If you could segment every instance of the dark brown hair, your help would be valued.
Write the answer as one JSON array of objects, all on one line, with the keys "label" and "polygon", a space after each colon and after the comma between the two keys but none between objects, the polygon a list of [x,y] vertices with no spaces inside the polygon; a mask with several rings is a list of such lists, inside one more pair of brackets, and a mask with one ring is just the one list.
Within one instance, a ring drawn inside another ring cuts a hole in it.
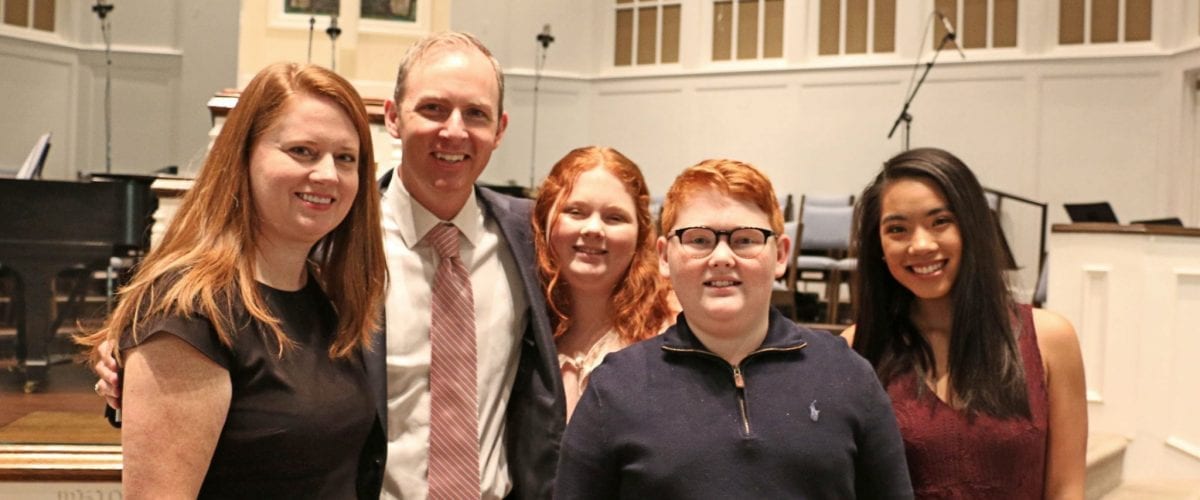
[{"label": "dark brown hair", "polygon": [[[1016,310],[1003,273],[1004,256],[993,215],[987,205],[981,185],[967,166],[955,156],[940,149],[922,148],[902,153],[888,160],[874,180],[864,190],[857,205],[853,251],[858,256],[856,329],[853,348],[873,364],[884,386],[897,377],[913,371],[921,382],[934,367],[932,350],[909,318],[914,295],[894,278],[884,262],[880,230],[883,192],[894,180],[919,179],[930,182],[941,192],[955,217],[962,240],[961,264],[950,292],[953,310],[948,368],[954,403],[971,413],[977,411],[1000,418],[1030,415],[1023,365],[1015,338],[1019,333]],[[918,390],[923,392],[925,383],[917,383]]]}]

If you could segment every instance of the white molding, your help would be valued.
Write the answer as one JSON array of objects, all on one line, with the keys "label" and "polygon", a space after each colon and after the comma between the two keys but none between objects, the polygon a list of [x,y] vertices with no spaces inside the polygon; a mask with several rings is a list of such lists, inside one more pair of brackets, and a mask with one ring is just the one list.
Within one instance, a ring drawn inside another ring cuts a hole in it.
[{"label": "white molding", "polygon": [[1102,402],[1104,397],[1107,362],[1107,345],[1110,318],[1108,314],[1109,304],[1110,281],[1112,270],[1112,265],[1086,264],[1080,267],[1083,275],[1080,285],[1079,305],[1080,317],[1078,327],[1082,338],[1085,342],[1084,355],[1086,362],[1093,363],[1094,369],[1086,379],[1088,401]]},{"label": "white molding", "polygon": [[838,87],[838,88],[851,87],[892,86],[904,84],[904,81],[898,78],[889,79],[885,78],[883,79],[875,79],[858,81],[834,79],[826,81],[809,81],[799,82],[798,86],[801,90],[815,88],[821,88]]},{"label": "white molding", "polygon": [[771,90],[783,90],[789,87],[787,83],[764,83],[762,84],[715,84],[697,85],[690,88],[696,92],[710,92],[719,91],[742,90],[748,91]]},{"label": "white molding", "polygon": [[[741,75],[780,73],[802,73],[849,69],[854,70],[911,68],[914,61],[897,59],[893,54],[876,55],[863,55],[831,57],[827,60],[815,59],[802,64],[793,64],[783,59],[757,60],[711,63],[704,68],[688,69],[676,64],[647,67],[627,67],[602,69],[592,76],[577,73],[573,77],[590,81],[598,81]],[[1110,59],[1113,63],[1134,60],[1171,58],[1176,54],[1161,52],[1136,54],[1089,54],[1067,55],[1059,54],[1031,57],[1019,57],[1001,56],[960,60],[948,59],[938,61],[938,67],[975,67],[989,65],[1016,63],[1047,65],[1072,61],[1099,62]],[[508,70],[505,74],[519,74],[514,70]],[[1200,50],[1198,46],[1190,48],[1186,51]],[[1006,49],[997,49],[988,52],[1008,51]],[[519,73],[532,73],[526,69]]]},{"label": "white molding", "polygon": [[1172,435],[1167,437],[1164,444],[1185,454],[1196,460],[1200,460],[1200,445],[1199,445],[1179,436]]},{"label": "white molding", "polygon": [[7,37],[35,42],[52,44],[69,43],[63,36],[61,31],[50,32],[29,28],[19,27],[13,26],[0,22],[0,37]]},{"label": "white molding", "polygon": [[[543,70],[540,76],[542,81],[553,80],[560,80],[584,82],[589,82],[595,79],[581,73],[575,72],[548,70]],[[532,69],[524,68],[519,68],[510,70],[506,69],[503,73],[506,79],[514,77],[519,78],[527,78],[531,79],[535,77],[535,73]]]},{"label": "white molding", "polygon": [[[25,43],[46,48],[60,49],[80,53],[105,53],[105,47],[101,44],[84,44],[68,40],[57,36],[45,37],[7,36],[11,34],[0,30],[0,48],[6,47],[3,39],[8,38],[17,43]],[[114,44],[111,49],[113,55],[154,56],[180,58],[184,55],[180,49],[161,46],[150,46]]]},{"label": "white molding", "polygon": [[1200,277],[1200,269],[1193,266],[1171,266],[1170,271],[1173,278],[1173,289],[1170,296],[1174,299],[1169,316],[1171,321],[1164,323],[1168,336],[1162,340],[1171,347],[1167,352],[1172,353],[1165,361],[1169,362],[1167,380],[1167,392],[1181,396],[1170,398],[1167,408],[1170,418],[1167,430],[1170,434],[1164,443],[1169,446],[1185,453],[1195,459],[1200,459],[1200,445],[1186,438],[1180,436],[1180,432],[1195,436],[1194,431],[1200,430],[1194,415],[1190,413],[1195,410],[1194,398],[1182,396],[1189,393],[1189,388],[1193,386],[1195,370],[1189,361],[1198,353],[1193,350],[1200,345],[1188,339],[1193,328],[1194,310],[1188,310],[1188,304],[1195,301],[1188,299],[1196,288],[1196,284],[1189,282]]},{"label": "white molding", "polygon": [[676,87],[671,88],[652,88],[630,89],[602,89],[596,91],[596,95],[601,96],[637,95],[668,94],[682,94],[685,89]]},{"label": "white molding", "polygon": [[1091,68],[1091,71],[1069,72],[1048,72],[1040,76],[1042,81],[1093,80],[1099,78],[1158,78],[1163,76],[1165,70],[1123,71],[1095,71],[1096,68]]}]

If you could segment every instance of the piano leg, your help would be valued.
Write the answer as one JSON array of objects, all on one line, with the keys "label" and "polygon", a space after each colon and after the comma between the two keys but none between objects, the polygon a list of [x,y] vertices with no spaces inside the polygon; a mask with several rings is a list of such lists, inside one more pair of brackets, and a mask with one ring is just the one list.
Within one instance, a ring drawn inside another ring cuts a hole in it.
[{"label": "piano leg", "polygon": [[46,382],[49,362],[49,346],[57,333],[50,331],[53,322],[55,305],[53,290],[53,283],[59,266],[30,263],[16,272],[19,292],[23,295],[23,320],[19,322],[17,337],[17,352],[18,362],[23,368],[25,377],[24,390],[27,394],[40,391]]}]

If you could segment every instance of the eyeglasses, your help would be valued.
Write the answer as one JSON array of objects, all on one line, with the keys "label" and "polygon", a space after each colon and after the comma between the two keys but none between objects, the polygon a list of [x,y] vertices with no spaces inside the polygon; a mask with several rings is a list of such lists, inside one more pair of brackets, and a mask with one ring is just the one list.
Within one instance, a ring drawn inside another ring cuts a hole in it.
[{"label": "eyeglasses", "polygon": [[709,256],[716,248],[722,236],[726,238],[727,244],[736,256],[748,259],[755,258],[763,251],[769,238],[774,236],[774,232],[768,229],[753,227],[739,227],[729,230],[718,230],[701,226],[676,229],[670,234],[678,239],[685,254],[692,258],[703,258]]}]

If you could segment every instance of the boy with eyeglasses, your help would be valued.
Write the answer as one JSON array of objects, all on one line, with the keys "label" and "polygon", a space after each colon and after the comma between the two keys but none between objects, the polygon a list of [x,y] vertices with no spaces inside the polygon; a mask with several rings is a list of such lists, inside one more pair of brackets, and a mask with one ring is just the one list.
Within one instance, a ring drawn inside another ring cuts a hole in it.
[{"label": "boy with eyeglasses", "polygon": [[912,498],[902,443],[888,398],[869,365],[837,337],[795,325],[769,305],[773,283],[786,269],[791,241],[783,232],[783,219],[770,181],[751,165],[731,160],[707,160],[682,172],[669,190],[662,212],[662,235],[657,242],[661,273],[670,278],[683,310],[676,324],[661,335],[612,354],[595,371],[565,435],[561,450],[555,497],[559,498]]}]

